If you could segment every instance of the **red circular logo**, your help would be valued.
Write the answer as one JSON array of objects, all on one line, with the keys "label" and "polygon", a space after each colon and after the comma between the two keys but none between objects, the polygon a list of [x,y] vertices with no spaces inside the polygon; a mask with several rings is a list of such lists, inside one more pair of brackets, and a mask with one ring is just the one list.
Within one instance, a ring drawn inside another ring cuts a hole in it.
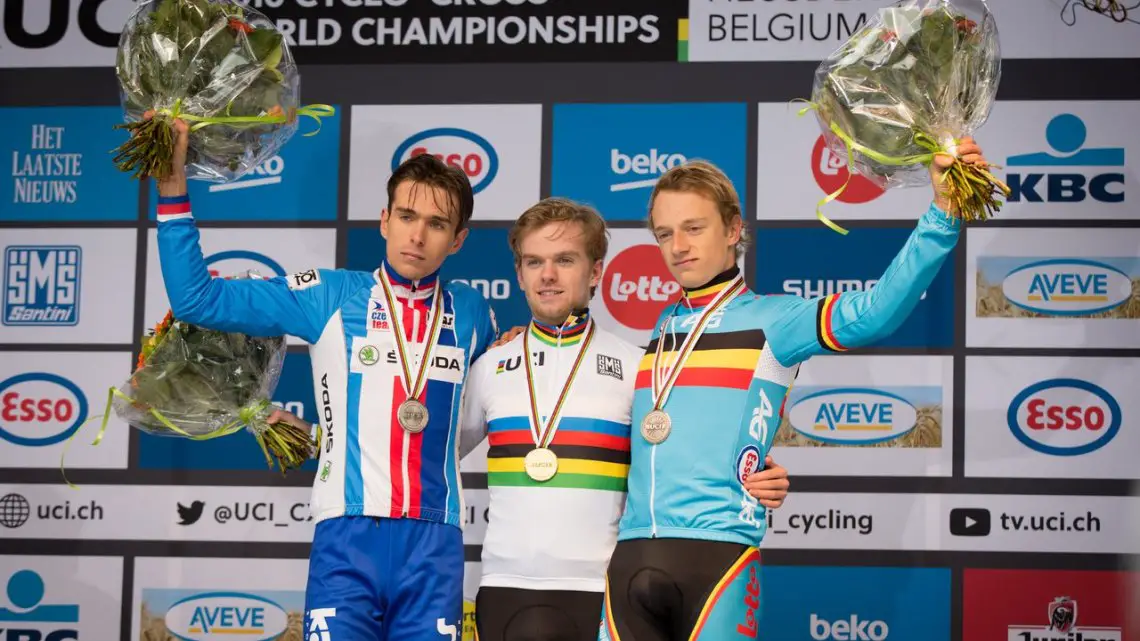
[{"label": "red circular logo", "polygon": [[602,296],[607,309],[616,320],[631,329],[642,330],[652,329],[660,313],[668,304],[677,300],[681,287],[668,271],[657,246],[648,244],[642,244],[630,247],[620,252],[607,265],[601,282]]},{"label": "red circular logo", "polygon": [[[832,151],[825,143],[824,138],[821,134],[817,139],[812,152],[811,167],[817,183],[825,193],[830,194],[841,188],[849,175],[846,156]],[[835,200],[852,204],[869,202],[883,194],[884,190],[866,177],[856,173],[852,177],[846,188]]]}]

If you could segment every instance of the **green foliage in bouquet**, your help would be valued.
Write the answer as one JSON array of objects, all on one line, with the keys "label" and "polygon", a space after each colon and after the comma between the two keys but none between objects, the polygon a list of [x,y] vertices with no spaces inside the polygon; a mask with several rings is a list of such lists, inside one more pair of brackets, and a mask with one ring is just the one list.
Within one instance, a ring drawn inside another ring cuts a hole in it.
[{"label": "green foliage in bouquet", "polygon": [[[915,1],[880,10],[879,17],[867,24],[818,67],[811,104],[830,142],[844,146],[849,167],[883,187],[917,184],[925,179],[926,169],[936,154],[952,154],[957,140],[985,122],[995,96],[1000,70],[996,28],[991,23],[981,26],[946,0],[930,0],[925,7]],[[946,174],[953,213],[967,220],[985,219],[1001,208],[997,193],[1009,194],[1009,188],[983,167],[956,162]]]},{"label": "green foliage in bouquet", "polygon": [[275,462],[282,472],[299,467],[316,453],[316,444],[308,432],[283,422],[270,425],[265,421],[272,408],[268,399],[278,381],[285,351],[285,337],[253,337],[242,334],[210,330],[177,320],[169,313],[143,341],[136,369],[122,390],[116,390],[115,408],[117,413],[134,427],[153,434],[203,440],[225,436],[247,428],[257,440],[271,469]]},{"label": "green foliage in bouquet", "polygon": [[284,38],[263,15],[227,0],[150,0],[136,9],[123,32],[117,53],[116,68],[124,110],[136,120],[115,126],[130,131],[131,137],[114,151],[116,167],[137,177],[162,179],[170,175],[175,135],[170,122],[177,117],[189,122],[192,132],[186,165],[202,167],[217,180],[228,180],[262,162],[292,134],[298,114],[316,118],[334,113],[328,104],[298,108],[298,75]]}]

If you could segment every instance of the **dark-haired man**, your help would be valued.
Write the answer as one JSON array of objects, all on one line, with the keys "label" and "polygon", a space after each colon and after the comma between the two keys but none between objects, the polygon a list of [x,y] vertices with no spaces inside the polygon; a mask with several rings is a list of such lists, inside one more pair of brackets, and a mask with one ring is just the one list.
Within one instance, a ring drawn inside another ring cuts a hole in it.
[{"label": "dark-haired man", "polygon": [[188,130],[179,120],[173,175],[159,182],[158,245],[164,283],[175,318],[209,328],[258,336],[293,334],[310,344],[315,392],[323,433],[310,507],[316,526],[310,557],[304,633],[306,639],[368,641],[459,637],[462,616],[463,520],[456,422],[468,367],[494,341],[497,331],[490,305],[476,290],[464,285],[439,280],[441,263],[463,246],[473,209],[473,190],[465,174],[427,154],[411,158],[397,168],[388,182],[388,206],[381,213],[380,226],[387,252],[374,272],[316,268],[267,280],[222,280],[209,277],[190,208],[184,169]]}]

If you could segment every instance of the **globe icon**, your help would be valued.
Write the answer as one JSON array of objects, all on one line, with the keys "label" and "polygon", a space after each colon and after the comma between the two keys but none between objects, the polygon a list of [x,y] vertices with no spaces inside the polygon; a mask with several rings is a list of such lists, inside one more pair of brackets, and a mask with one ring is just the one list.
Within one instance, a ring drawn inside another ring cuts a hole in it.
[{"label": "globe icon", "polygon": [[28,521],[30,514],[30,505],[26,498],[20,494],[10,493],[0,498],[0,525],[9,528],[16,528],[21,526]]}]

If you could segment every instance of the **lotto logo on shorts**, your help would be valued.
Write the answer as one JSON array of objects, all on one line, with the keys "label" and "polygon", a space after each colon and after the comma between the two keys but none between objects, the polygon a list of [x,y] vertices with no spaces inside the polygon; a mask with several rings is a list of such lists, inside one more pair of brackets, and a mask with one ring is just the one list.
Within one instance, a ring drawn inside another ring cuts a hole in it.
[{"label": "lotto logo on shorts", "polygon": [[328,619],[332,618],[336,616],[336,608],[320,608],[311,610],[306,613],[309,623],[307,631],[308,635],[305,641],[333,641],[329,627]]}]

